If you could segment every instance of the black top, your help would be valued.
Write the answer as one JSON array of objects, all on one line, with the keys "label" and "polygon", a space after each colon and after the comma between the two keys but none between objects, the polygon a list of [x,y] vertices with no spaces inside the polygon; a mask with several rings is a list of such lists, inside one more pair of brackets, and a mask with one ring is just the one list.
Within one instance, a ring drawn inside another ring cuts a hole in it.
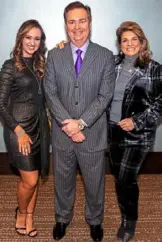
[{"label": "black top", "polygon": [[[21,71],[17,71],[14,66],[14,63],[12,59],[5,61],[0,74],[0,114],[5,124],[9,129],[14,130],[21,120],[26,116],[28,112],[31,112],[31,104],[32,106],[32,110],[33,114],[37,115],[38,111],[37,105],[43,105],[43,96],[38,94],[38,84],[35,77],[27,67]],[[32,69],[33,60],[28,58],[27,61]],[[18,111],[18,107],[20,108],[19,113]]]}]

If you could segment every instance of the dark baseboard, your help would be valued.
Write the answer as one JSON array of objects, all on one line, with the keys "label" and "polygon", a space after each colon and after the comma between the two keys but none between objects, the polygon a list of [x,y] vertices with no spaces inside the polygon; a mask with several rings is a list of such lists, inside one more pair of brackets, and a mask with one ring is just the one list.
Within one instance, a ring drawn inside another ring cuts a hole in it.
[{"label": "dark baseboard", "polygon": [[162,174],[162,152],[150,152],[146,157],[146,158],[141,168],[141,169],[140,173],[145,174],[145,173],[148,174]]},{"label": "dark baseboard", "polygon": [[[162,152],[152,152],[148,154],[142,166],[140,173],[145,174],[162,174]],[[15,169],[14,168],[10,166],[9,160],[8,153],[0,153],[0,174],[6,175],[8,174],[17,173]],[[106,152],[106,174],[110,174],[109,164],[108,159],[108,155]],[[50,174],[53,174],[52,169],[52,160],[51,158]]]}]

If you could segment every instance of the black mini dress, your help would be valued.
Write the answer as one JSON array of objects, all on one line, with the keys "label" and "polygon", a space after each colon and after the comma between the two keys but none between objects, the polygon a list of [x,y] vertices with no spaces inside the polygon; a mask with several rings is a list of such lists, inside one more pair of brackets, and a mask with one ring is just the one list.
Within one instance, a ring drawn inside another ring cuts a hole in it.
[{"label": "black mini dress", "polygon": [[[36,76],[33,69],[33,58],[24,58],[24,62],[26,63],[26,68],[21,71],[17,71],[15,67],[12,59],[6,61],[2,67],[0,74],[0,115],[3,123],[4,129],[4,138],[7,149],[10,155],[11,164],[19,169],[26,171],[40,170],[42,175],[42,176],[46,176],[48,172],[49,164],[49,129],[47,116],[45,108],[45,102],[41,83]],[[23,155],[18,148],[18,139],[14,131],[14,130],[18,124],[20,125],[30,137],[33,143],[31,146],[31,153],[27,155]]]}]

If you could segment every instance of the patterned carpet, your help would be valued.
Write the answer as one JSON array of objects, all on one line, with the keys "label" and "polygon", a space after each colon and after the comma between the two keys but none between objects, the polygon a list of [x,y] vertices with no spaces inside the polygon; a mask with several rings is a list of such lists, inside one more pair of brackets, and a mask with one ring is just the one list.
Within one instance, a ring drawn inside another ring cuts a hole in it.
[{"label": "patterned carpet", "polygon": [[[39,232],[39,236],[32,239],[27,236],[20,236],[16,234],[14,227],[15,223],[14,214],[14,210],[17,204],[16,201],[16,186],[18,177],[11,175],[1,175],[0,178],[0,242],[26,242],[30,241],[41,242],[50,242],[54,241],[52,238],[52,231],[54,222],[53,189],[53,177],[51,176],[45,184],[40,184],[39,194],[38,199],[35,216],[35,223]],[[142,242],[158,242],[162,241],[162,175],[141,175],[139,179],[140,189],[140,198],[139,221],[137,225],[136,235],[133,241]],[[77,186],[74,218],[67,231],[65,239],[60,240],[63,242],[91,242],[88,226],[85,224],[84,215],[84,201],[85,203],[83,185],[79,174],[77,177]],[[111,175],[106,175],[106,202],[105,207],[104,230],[104,242],[116,242],[116,236],[115,238],[116,231],[120,223],[120,216],[116,201],[113,178]]]}]

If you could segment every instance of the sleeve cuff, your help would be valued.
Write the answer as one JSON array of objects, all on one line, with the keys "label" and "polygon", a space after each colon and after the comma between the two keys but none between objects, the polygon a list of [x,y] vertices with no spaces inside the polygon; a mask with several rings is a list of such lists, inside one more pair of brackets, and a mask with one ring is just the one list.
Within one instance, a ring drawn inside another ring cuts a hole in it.
[{"label": "sleeve cuff", "polygon": [[84,120],[83,119],[80,119],[84,126],[87,127],[89,126],[84,122]]}]

